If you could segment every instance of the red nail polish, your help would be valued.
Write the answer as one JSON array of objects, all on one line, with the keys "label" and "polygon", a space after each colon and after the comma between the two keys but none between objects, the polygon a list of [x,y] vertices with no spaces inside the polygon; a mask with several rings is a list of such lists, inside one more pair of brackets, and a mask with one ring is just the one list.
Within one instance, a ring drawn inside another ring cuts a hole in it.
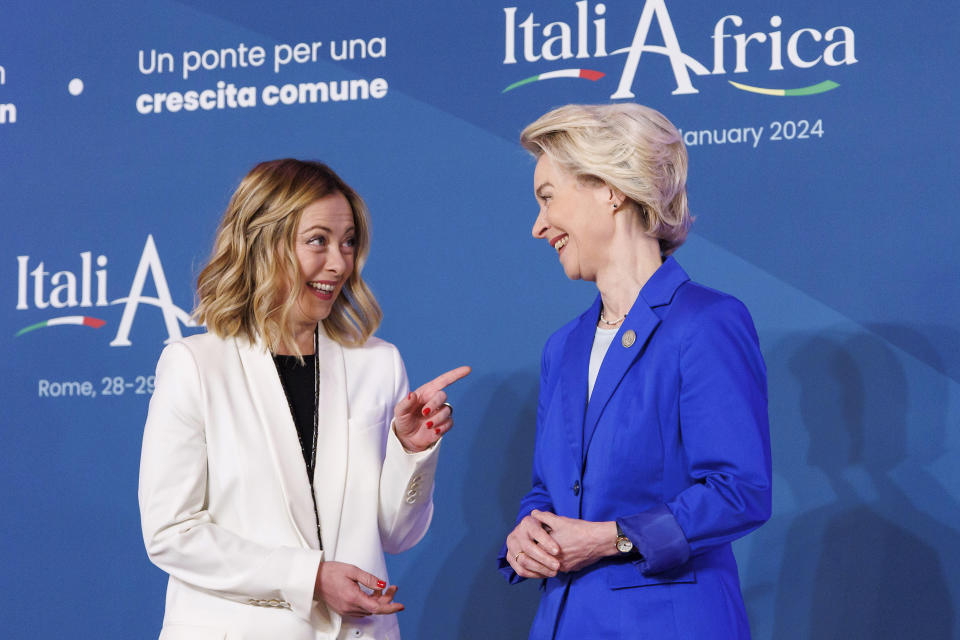
[{"label": "red nail polish", "polygon": [[433,427],[433,423],[432,421],[428,421],[426,424],[426,427],[429,428]]},{"label": "red nail polish", "polygon": [[408,400],[412,398],[413,395],[411,391],[409,394],[408,392],[408,396],[407,398]]},{"label": "red nail polish", "polygon": [[431,410],[429,407],[424,407],[422,411],[422,412],[424,416],[428,416],[430,414]]},{"label": "red nail polish", "polygon": [[437,428],[435,431],[436,435],[440,436],[442,432],[442,430],[441,428]]},{"label": "red nail polish", "polygon": [[378,589],[382,589],[386,587],[386,582],[382,581],[383,580],[378,580],[377,583],[377,587]]}]

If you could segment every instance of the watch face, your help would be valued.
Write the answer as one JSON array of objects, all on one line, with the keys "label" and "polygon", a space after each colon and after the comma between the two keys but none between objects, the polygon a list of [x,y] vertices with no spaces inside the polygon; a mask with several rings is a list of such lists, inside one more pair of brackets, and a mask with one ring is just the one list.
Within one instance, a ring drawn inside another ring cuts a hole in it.
[{"label": "watch face", "polygon": [[633,543],[628,538],[624,537],[620,537],[617,541],[617,549],[622,553],[629,553],[633,548]]}]

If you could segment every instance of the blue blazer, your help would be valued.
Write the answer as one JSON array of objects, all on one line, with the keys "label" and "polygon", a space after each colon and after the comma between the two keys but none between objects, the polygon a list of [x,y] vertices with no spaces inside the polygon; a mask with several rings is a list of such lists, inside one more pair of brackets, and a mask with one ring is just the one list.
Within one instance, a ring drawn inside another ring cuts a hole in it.
[{"label": "blue blazer", "polygon": [[[542,581],[544,593],[530,633],[533,639],[642,638],[698,640],[750,638],[731,541],[753,530],[770,517],[771,472],[765,367],[750,314],[738,299],[694,283],[671,256],[645,284],[605,356],[588,404],[588,364],[601,304],[600,296],[586,312],[552,335],[543,350],[532,488],[522,501],[517,522],[535,508],[590,521],[617,521],[640,554],[606,558],[587,568]],[[521,580],[506,562],[504,546],[499,559],[500,569],[512,584]]]}]

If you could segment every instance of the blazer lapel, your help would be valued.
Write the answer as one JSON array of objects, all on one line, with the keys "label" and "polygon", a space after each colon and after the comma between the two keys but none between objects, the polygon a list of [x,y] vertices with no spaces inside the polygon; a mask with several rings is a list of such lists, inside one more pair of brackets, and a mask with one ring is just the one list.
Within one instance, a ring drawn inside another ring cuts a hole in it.
[{"label": "blazer lapel", "polygon": [[577,324],[568,336],[561,356],[561,387],[565,432],[576,461],[580,464],[583,460],[584,434],[584,419],[587,406],[587,392],[589,360],[596,328],[596,320],[599,316],[601,300],[598,295],[591,308],[581,315]]},{"label": "blazer lapel", "polygon": [[644,285],[603,359],[587,408],[584,426],[583,461],[603,411],[628,370],[644,351],[648,341],[660,322],[660,317],[653,309],[669,304],[680,285],[690,278],[671,256],[654,273]]},{"label": "blazer lapel", "polygon": [[237,347],[244,370],[248,389],[257,413],[257,417],[265,432],[269,451],[277,470],[288,513],[305,546],[316,549],[320,547],[309,482],[295,426],[284,391],[271,354],[259,340],[254,344],[237,341]]},{"label": "blazer lapel", "polygon": [[317,356],[319,364],[319,421],[315,477],[314,487],[325,554],[327,558],[335,558],[345,493],[348,455],[348,403],[345,362],[343,348],[340,344],[327,337],[321,326]]}]

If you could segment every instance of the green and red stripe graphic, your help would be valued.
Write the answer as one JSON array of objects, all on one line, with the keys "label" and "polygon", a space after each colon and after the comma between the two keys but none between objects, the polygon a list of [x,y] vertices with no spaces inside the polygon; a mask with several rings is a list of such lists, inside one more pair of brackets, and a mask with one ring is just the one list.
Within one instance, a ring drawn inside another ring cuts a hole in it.
[{"label": "green and red stripe graphic", "polygon": [[[740,90],[757,94],[786,97],[795,96],[809,96],[831,91],[841,85],[831,80],[826,80],[816,84],[803,87],[782,89],[752,86],[732,81],[728,81],[731,85]],[[574,78],[587,79],[595,82],[607,74],[596,70],[572,68],[547,72],[528,77],[513,83],[501,91],[505,93],[521,86],[535,82],[558,78]]]},{"label": "green and red stripe graphic", "polygon": [[52,318],[20,329],[15,335],[16,338],[28,332],[47,327],[65,325],[72,325],[85,326],[97,329],[103,327],[106,323],[104,320],[87,316],[61,316],[63,317]]},{"label": "green and red stripe graphic", "polygon": [[732,81],[727,81],[736,88],[745,91],[764,95],[781,96],[803,96],[814,95],[835,89],[841,85],[830,80],[827,80],[822,82],[804,87],[789,89],[774,89],[758,87],[743,84]]},{"label": "green and red stripe graphic", "polygon": [[520,80],[506,87],[501,93],[505,93],[513,89],[523,85],[543,80],[558,78],[578,78],[596,81],[605,76],[606,74],[599,71],[587,69],[564,69],[539,74]]}]

